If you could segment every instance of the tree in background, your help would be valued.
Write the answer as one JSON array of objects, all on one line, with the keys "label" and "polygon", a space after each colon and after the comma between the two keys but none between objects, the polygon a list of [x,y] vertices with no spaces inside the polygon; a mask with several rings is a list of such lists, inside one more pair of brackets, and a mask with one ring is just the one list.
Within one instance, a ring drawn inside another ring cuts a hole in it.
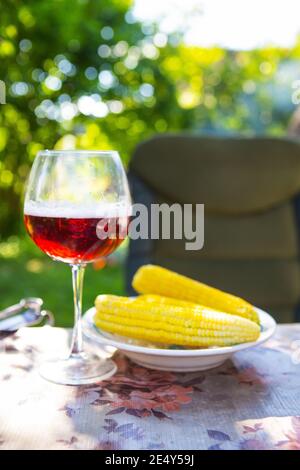
[{"label": "tree in background", "polygon": [[158,132],[189,130],[195,132],[234,132],[246,134],[263,133],[278,135],[284,133],[293,106],[291,100],[292,82],[298,78],[296,61],[300,56],[300,42],[291,50],[273,48],[251,51],[235,52],[214,48],[207,49],[185,46],[180,40],[180,34],[164,35],[154,24],[138,24],[130,14],[131,0],[9,0],[0,4],[0,77],[7,85],[7,105],[0,105],[0,233],[3,238],[20,230],[21,204],[24,182],[37,151],[43,148],[80,148],[117,149],[126,163],[138,142]]}]

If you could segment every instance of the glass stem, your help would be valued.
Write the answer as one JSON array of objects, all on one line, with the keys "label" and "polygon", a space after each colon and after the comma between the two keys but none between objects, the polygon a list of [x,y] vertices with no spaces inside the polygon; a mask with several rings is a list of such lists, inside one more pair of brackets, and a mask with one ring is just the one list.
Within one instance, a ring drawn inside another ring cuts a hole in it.
[{"label": "glass stem", "polygon": [[72,282],[73,286],[74,308],[74,323],[70,355],[71,357],[77,355],[81,354],[83,351],[83,342],[81,325],[82,305],[82,298],[83,282],[85,269],[85,265],[72,265]]}]

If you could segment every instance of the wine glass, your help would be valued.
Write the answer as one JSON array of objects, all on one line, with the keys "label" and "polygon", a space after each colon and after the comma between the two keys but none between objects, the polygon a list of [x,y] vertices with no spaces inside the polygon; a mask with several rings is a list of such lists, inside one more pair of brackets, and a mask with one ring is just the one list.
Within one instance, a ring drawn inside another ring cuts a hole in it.
[{"label": "wine glass", "polygon": [[74,304],[74,325],[69,358],[44,362],[39,371],[44,378],[56,383],[72,385],[89,384],[106,379],[115,373],[116,367],[113,361],[84,352],[81,326],[83,278],[86,265],[112,253],[121,243],[126,238],[131,208],[131,202],[126,175],[117,151],[40,151],[34,161],[29,178],[24,207],[24,220],[27,231],[38,247],[53,259],[69,264],[72,269]]}]

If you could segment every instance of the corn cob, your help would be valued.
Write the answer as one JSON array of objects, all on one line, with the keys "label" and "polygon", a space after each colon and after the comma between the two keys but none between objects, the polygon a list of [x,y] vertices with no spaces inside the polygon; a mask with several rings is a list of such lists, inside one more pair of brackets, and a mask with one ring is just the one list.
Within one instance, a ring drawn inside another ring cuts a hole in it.
[{"label": "corn cob", "polygon": [[216,310],[243,317],[253,321],[259,324],[259,318],[257,312],[251,304],[240,298],[204,284],[159,266],[149,265],[144,265],[138,269],[134,276],[132,285],[137,292],[141,294],[155,294],[187,301],[209,307]]},{"label": "corn cob", "polygon": [[247,319],[199,306],[182,306],[145,301],[141,297],[135,298],[120,297],[111,295],[100,295],[95,300],[96,312],[94,318],[95,325],[105,331],[137,339],[142,339],[148,341],[169,344],[174,344],[193,347],[226,346],[256,340],[260,333],[259,325]]},{"label": "corn cob", "polygon": [[139,295],[136,299],[141,300],[144,302],[148,302],[152,304],[159,303],[163,305],[173,305],[181,307],[194,307],[201,306],[192,302],[187,301],[179,299],[172,298],[154,294],[141,294],[143,295]]}]

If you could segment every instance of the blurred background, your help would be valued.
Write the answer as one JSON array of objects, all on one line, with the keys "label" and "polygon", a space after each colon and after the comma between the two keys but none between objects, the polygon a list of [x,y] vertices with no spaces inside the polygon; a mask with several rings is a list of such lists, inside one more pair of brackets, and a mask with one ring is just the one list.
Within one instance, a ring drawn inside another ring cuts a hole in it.
[{"label": "blurred background", "polygon": [[[260,135],[285,136],[293,113],[300,98],[300,44],[299,3],[294,0],[277,1],[197,0],[71,0],[10,0],[0,2],[0,79],[6,83],[6,104],[0,105],[0,309],[15,302],[24,296],[43,296],[47,308],[55,312],[58,325],[70,325],[72,321],[72,301],[70,271],[64,264],[53,262],[38,250],[25,234],[22,219],[22,201],[25,181],[36,153],[42,149],[117,149],[126,166],[137,144],[155,134],[183,131],[198,135]],[[125,245],[107,263],[104,271],[101,262],[87,270],[84,292],[84,306],[89,307],[93,302],[96,294],[110,292],[120,294],[124,292],[122,269]]]}]

